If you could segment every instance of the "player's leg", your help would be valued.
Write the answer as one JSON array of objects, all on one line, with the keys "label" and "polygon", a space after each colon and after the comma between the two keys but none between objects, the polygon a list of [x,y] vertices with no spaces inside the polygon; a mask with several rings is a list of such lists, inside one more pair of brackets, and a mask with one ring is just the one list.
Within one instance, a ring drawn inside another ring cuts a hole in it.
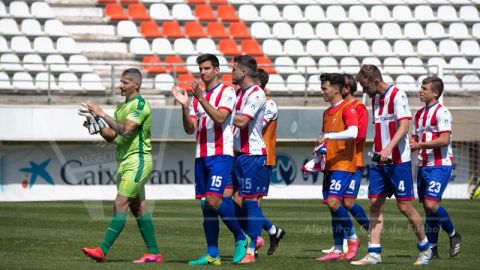
[{"label": "player's leg", "polygon": [[[450,240],[450,249],[449,253],[451,257],[458,255],[460,251],[460,246],[461,238],[460,234],[456,232],[453,224],[446,209],[442,207],[439,203],[450,178],[452,169],[451,166],[436,166],[434,167],[427,167],[423,169],[423,173],[426,184],[426,189],[424,199],[424,208],[428,218],[429,217],[437,222],[437,227],[441,226],[449,236]],[[436,233],[436,235],[433,239],[434,243],[430,242],[432,246],[436,246],[438,238],[438,227]],[[427,236],[429,236],[429,232],[427,230]]]},{"label": "player's leg", "polygon": [[392,194],[391,186],[387,180],[387,176],[384,170],[383,166],[373,165],[370,168],[369,180],[370,218],[370,224],[369,237],[368,252],[366,256],[359,260],[351,262],[353,265],[382,264],[381,254],[382,250],[381,243],[381,236],[384,222],[383,219],[383,213],[386,197],[388,197]]},{"label": "player's leg", "polygon": [[411,172],[411,161],[393,165],[386,165],[392,186],[393,186],[398,208],[402,214],[406,216],[411,225],[414,232],[418,240],[417,247],[420,253],[418,258],[415,263],[416,265],[423,264],[428,264],[431,258],[432,254],[428,240],[426,236],[422,218],[418,212],[413,206],[412,201],[414,199],[413,184],[413,180]]},{"label": "player's leg", "polygon": [[369,220],[365,213],[364,209],[360,205],[356,203],[356,199],[360,188],[363,171],[362,169],[357,169],[353,177],[352,178],[348,188],[345,194],[343,202],[345,206],[355,219],[368,233],[369,230]]}]

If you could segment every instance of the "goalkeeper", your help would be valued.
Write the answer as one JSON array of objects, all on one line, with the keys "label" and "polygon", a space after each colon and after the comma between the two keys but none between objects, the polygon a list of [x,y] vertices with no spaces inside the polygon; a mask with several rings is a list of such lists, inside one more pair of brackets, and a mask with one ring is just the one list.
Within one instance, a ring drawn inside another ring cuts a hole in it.
[{"label": "goalkeeper", "polygon": [[127,69],[122,74],[120,82],[120,94],[125,97],[125,102],[120,103],[116,108],[113,118],[106,114],[100,106],[89,102],[82,104],[85,108],[80,109],[80,114],[87,117],[86,127],[90,128],[89,132],[93,134],[99,131],[100,135],[108,142],[115,142],[116,146],[117,172],[117,194],[114,204],[114,215],[102,241],[99,246],[91,248],[82,248],[83,252],[91,258],[99,262],[104,262],[108,251],[122,231],[125,225],[129,207],[136,219],[141,234],[146,244],[148,251],[143,257],[132,262],[137,263],[144,263],[151,262],[162,263],[162,257],[157,246],[153,221],[146,208],[144,184],[150,177],[152,169],[151,142],[150,144],[152,119],[150,104],[139,95],[142,79],[142,75],[138,69]]}]

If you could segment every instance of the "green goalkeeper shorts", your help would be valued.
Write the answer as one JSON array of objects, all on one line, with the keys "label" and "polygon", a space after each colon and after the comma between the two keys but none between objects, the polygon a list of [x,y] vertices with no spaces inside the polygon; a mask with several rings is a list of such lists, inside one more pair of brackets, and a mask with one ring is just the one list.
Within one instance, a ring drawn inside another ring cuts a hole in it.
[{"label": "green goalkeeper shorts", "polygon": [[131,198],[135,198],[139,196],[144,197],[144,187],[145,183],[149,180],[152,172],[152,160],[149,155],[142,160],[129,158],[129,159],[122,161],[118,164],[117,175],[117,194]]}]

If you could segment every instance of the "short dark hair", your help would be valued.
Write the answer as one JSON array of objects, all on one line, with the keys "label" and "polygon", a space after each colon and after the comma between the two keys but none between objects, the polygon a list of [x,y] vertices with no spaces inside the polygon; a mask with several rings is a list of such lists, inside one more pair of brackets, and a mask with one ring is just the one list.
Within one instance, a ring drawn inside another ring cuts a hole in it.
[{"label": "short dark hair", "polygon": [[260,83],[260,87],[264,90],[269,80],[269,75],[265,70],[260,68],[261,69],[258,69],[256,74],[256,78]]},{"label": "short dark hair", "polygon": [[422,80],[422,84],[431,84],[431,89],[436,92],[438,93],[437,99],[442,95],[444,88],[444,84],[441,78],[440,78],[436,76],[429,76],[431,77],[427,77]]},{"label": "short dark hair", "polygon": [[343,75],[344,81],[344,87],[347,87],[349,90],[350,94],[352,94],[353,95],[355,91],[356,93],[357,87],[357,83],[355,79],[352,75],[344,73]]},{"label": "short dark hair", "polygon": [[336,87],[339,89],[340,92],[343,88],[345,83],[343,75],[339,73],[324,73],[320,75],[320,79],[321,83],[323,83],[327,81],[331,83],[329,84]]},{"label": "short dark hair", "polygon": [[374,79],[378,79],[383,80],[381,73],[378,67],[374,65],[367,64],[363,64],[360,70],[355,77],[356,80],[361,82],[366,80],[369,81],[373,80]]},{"label": "short dark hair", "polygon": [[123,71],[121,76],[128,76],[132,78],[139,86],[137,90],[140,91],[140,87],[142,83],[142,75],[140,71],[136,68],[131,68]]},{"label": "short dark hair", "polygon": [[196,60],[196,63],[199,65],[207,61],[210,61],[213,67],[218,68],[219,66],[219,62],[218,57],[212,54],[203,54],[199,56],[198,56]]},{"label": "short dark hair", "polygon": [[256,60],[252,57],[248,55],[242,55],[238,56],[235,56],[234,59],[234,63],[237,63],[243,67],[247,69],[247,73],[250,77],[254,77],[256,76],[257,68],[257,64]]}]

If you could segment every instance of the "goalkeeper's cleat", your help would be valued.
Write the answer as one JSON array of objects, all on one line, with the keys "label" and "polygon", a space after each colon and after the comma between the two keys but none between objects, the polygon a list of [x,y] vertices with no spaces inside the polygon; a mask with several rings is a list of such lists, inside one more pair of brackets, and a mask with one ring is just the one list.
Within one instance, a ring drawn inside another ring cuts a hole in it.
[{"label": "goalkeeper's cleat", "polygon": [[350,261],[356,257],[358,252],[358,250],[360,246],[360,240],[358,239],[354,240],[352,240],[348,241],[348,250],[346,256],[345,255],[346,260]]},{"label": "goalkeeper's cleat", "polygon": [[211,265],[220,266],[221,264],[221,259],[219,256],[215,258],[211,257],[211,256],[207,254],[196,260],[190,261],[189,260],[188,264],[193,266],[196,265]]},{"label": "goalkeeper's cleat", "polygon": [[140,259],[136,260],[133,261],[133,263],[141,264],[146,263],[152,262],[161,264],[163,261],[162,255],[160,254],[144,254]]},{"label": "goalkeeper's cleat", "polygon": [[431,258],[432,260],[436,259],[440,259],[440,258],[437,247],[437,246],[431,248],[432,250],[432,258]]},{"label": "goalkeeper's cleat", "polygon": [[238,263],[241,264],[250,264],[255,263],[255,256],[251,254],[247,253],[243,259]]},{"label": "goalkeeper's cleat", "polygon": [[426,250],[420,252],[419,256],[415,262],[414,265],[425,265],[429,263],[432,257],[432,251],[430,248]]},{"label": "goalkeeper's cleat", "polygon": [[364,257],[360,260],[351,262],[352,265],[364,265],[377,264],[381,264],[382,262],[381,255],[380,253],[376,253],[370,252]]},{"label": "goalkeeper's cleat", "polygon": [[461,235],[457,232],[451,237],[450,238],[450,248],[449,253],[450,257],[453,257],[459,254],[460,253]]},{"label": "goalkeeper's cleat", "polygon": [[276,250],[280,241],[285,235],[285,230],[282,229],[277,227],[276,233],[272,235],[270,235],[270,245],[268,250],[267,255],[272,255]]},{"label": "goalkeeper's cleat", "polygon": [[340,251],[338,252],[333,251],[321,257],[316,258],[317,261],[323,261],[321,262],[330,261],[345,261],[346,259],[344,253]]},{"label": "goalkeeper's cleat", "polygon": [[104,262],[105,260],[105,256],[103,253],[102,249],[99,247],[95,247],[89,248],[85,247],[83,248],[82,249],[83,253],[87,256],[98,262]]},{"label": "goalkeeper's cleat", "polygon": [[244,240],[240,240],[235,242],[235,246],[232,258],[232,262],[236,264],[237,263],[238,263],[245,257],[247,253],[247,249],[249,246],[251,242],[251,240],[249,236],[247,235],[245,235],[246,239]]},{"label": "goalkeeper's cleat", "polygon": [[470,196],[470,199],[478,199],[480,196],[480,181],[478,181],[477,185],[474,187]]}]

